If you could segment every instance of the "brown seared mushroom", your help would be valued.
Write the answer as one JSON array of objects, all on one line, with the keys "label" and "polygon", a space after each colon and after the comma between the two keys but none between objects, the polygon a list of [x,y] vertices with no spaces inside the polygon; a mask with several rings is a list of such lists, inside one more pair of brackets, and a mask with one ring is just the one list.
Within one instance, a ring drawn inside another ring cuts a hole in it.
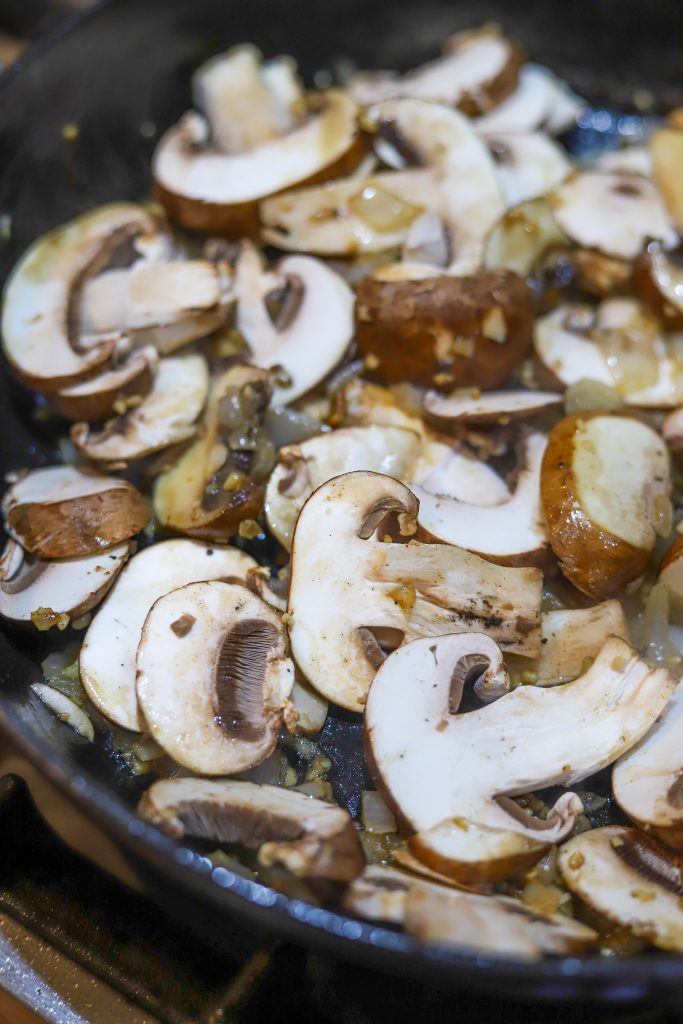
[{"label": "brown seared mushroom", "polygon": [[140,815],[174,837],[188,835],[228,844],[237,843],[258,851],[259,862],[265,866],[281,865],[296,876],[325,891],[348,884],[362,872],[365,861],[356,830],[348,812],[342,808],[290,790],[268,785],[259,786],[249,782],[187,778],[157,781],[142,796],[139,807]]},{"label": "brown seared mushroom", "polygon": [[480,426],[497,424],[506,425],[513,421],[538,415],[561,404],[561,397],[555,392],[513,390],[488,392],[481,392],[477,387],[446,396],[438,392],[426,392],[423,403],[425,412],[443,431],[452,430],[463,424]]},{"label": "brown seared mushroom", "polygon": [[236,365],[221,373],[213,380],[205,413],[195,442],[184,451],[173,465],[158,477],[154,491],[154,510],[162,526],[176,531],[209,539],[224,539],[236,533],[242,520],[256,520],[262,508],[266,482],[275,458],[273,447],[263,427],[263,419],[272,392],[267,372],[251,366]]},{"label": "brown seared mushroom", "polygon": [[138,352],[133,352],[130,357],[118,365],[84,381],[58,391],[52,396],[52,403],[57,411],[66,418],[75,421],[100,422],[111,416],[120,408],[131,404],[135,405],[148,394],[152,387],[158,363],[158,357],[155,348],[147,347]]},{"label": "brown seared mushroom", "polygon": [[679,331],[683,329],[683,267],[680,261],[680,251],[674,254],[667,252],[660,242],[652,241],[647,246],[636,264],[633,280],[635,293],[657,313],[669,331]]},{"label": "brown seared mushroom", "polygon": [[205,775],[228,775],[243,771],[260,763],[274,750],[294,680],[294,667],[287,655],[287,639],[281,616],[243,586],[215,580],[188,584],[158,598],[146,616],[138,648],[136,685],[139,704],[154,739],[173,760],[194,772]]},{"label": "brown seared mushroom", "polygon": [[508,830],[480,825],[463,817],[454,817],[445,820],[430,828],[418,832],[410,838],[409,847],[416,857],[433,869],[448,876],[465,885],[478,885],[495,882],[517,874],[535,864],[550,848],[541,835],[537,839]]},{"label": "brown seared mushroom", "polygon": [[19,478],[4,495],[2,506],[8,533],[30,553],[44,559],[70,558],[96,553],[131,537],[144,528],[150,517],[149,507],[137,489],[127,481],[98,474],[91,470],[65,466],[34,470]]},{"label": "brown seared mushroom", "polygon": [[683,133],[679,119],[677,123],[664,127],[653,133],[649,141],[649,152],[652,162],[653,177],[666,206],[668,213],[679,230],[683,230],[683,191],[681,184],[679,171],[683,152]]}]

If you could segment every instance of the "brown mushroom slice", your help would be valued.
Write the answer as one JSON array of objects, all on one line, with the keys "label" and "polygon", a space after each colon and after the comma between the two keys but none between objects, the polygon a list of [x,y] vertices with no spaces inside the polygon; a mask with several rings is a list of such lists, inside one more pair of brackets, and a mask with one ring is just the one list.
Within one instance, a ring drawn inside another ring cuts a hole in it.
[{"label": "brown mushroom slice", "polygon": [[269,569],[265,567],[260,566],[248,571],[246,579],[246,586],[269,605],[282,613],[286,612],[286,597],[284,593],[277,592],[274,588],[272,584],[273,583]]},{"label": "brown mushroom slice", "polygon": [[563,149],[541,131],[519,134],[501,132],[487,135],[486,139],[496,164],[496,177],[507,207],[514,207],[524,202],[546,195],[559,186],[569,174],[571,166]]},{"label": "brown mushroom slice", "polygon": [[567,236],[560,230],[547,196],[529,200],[507,210],[491,231],[486,241],[484,256],[484,266],[491,269],[508,269],[523,278],[538,272],[544,258],[555,249],[564,249],[570,244]]},{"label": "brown mushroom slice", "polygon": [[57,466],[29,471],[10,487],[3,497],[2,510],[8,533],[30,553],[44,559],[57,559],[93,554],[129,538],[144,528],[150,517],[150,511],[146,501],[133,485],[121,479],[70,466]]},{"label": "brown mushroom slice", "polygon": [[466,632],[484,632],[506,649],[534,657],[540,653],[540,571],[532,568],[503,568],[453,546],[405,542],[416,533],[418,504],[411,491],[397,480],[372,472],[360,471],[339,476],[322,485],[309,497],[298,518],[293,540],[288,614],[293,657],[311,685],[330,700],[353,711],[362,711],[374,670],[384,657],[382,645],[393,647],[417,637]]},{"label": "brown mushroom slice", "polygon": [[551,432],[541,471],[541,497],[550,543],[565,576],[582,592],[596,598],[605,598],[621,593],[624,585],[640,576],[650,561],[657,535],[656,528],[663,506],[668,507],[671,484],[668,452],[665,443],[651,427],[627,416],[595,413],[586,413],[565,417]]},{"label": "brown mushroom slice", "polygon": [[127,561],[131,547],[126,541],[88,556],[52,561],[41,560],[29,555],[14,541],[10,539],[0,559],[0,616],[11,622],[22,624],[34,624],[40,631],[55,626],[64,629],[70,620],[77,619],[96,606],[106,594]]},{"label": "brown mushroom slice", "polygon": [[523,659],[513,655],[506,656],[506,663],[509,671],[528,675],[536,686],[548,686],[566,682],[578,677],[598,654],[609,637],[615,636],[628,641],[628,629],[622,605],[618,600],[609,600],[587,608],[571,608],[548,611],[542,614],[542,649],[540,657],[535,660]]},{"label": "brown mushroom slice", "polygon": [[360,876],[353,880],[344,892],[343,905],[345,911],[359,917],[374,921],[380,921],[401,926],[404,924],[406,900],[409,892],[426,892],[447,897],[450,888],[464,888],[449,878],[442,883],[438,883],[428,877],[420,877],[392,867],[377,865],[368,865]]},{"label": "brown mushroom slice", "polygon": [[[273,404],[287,404],[304,394],[320,382],[338,364],[353,338],[353,293],[344,280],[322,262],[306,256],[287,256],[270,272],[264,272],[259,254],[252,246],[245,244],[238,262],[236,274],[237,308],[237,326],[247,342],[253,363],[265,369],[277,366],[281,369],[281,382],[275,384]],[[282,296],[281,307],[275,319],[271,317],[266,299],[274,293]]]},{"label": "brown mushroom slice", "polygon": [[158,477],[155,484],[153,501],[155,512],[162,526],[180,532],[209,539],[224,539],[236,533],[242,520],[258,518],[262,507],[266,480],[274,458],[274,452],[263,428],[263,418],[270,398],[271,388],[266,372],[250,366],[236,365],[219,374],[212,382],[206,409],[195,441],[183,452],[175,463]]},{"label": "brown mushroom slice", "polygon": [[[660,568],[659,581],[664,583],[667,589],[670,610],[675,621],[680,622],[683,618],[683,537],[679,536],[674,540],[665,553]],[[665,432],[664,437],[668,440]]]},{"label": "brown mushroom slice", "polygon": [[679,683],[661,715],[650,731],[630,750],[617,761],[612,771],[612,786],[615,799],[621,809],[643,829],[677,850],[683,849],[683,758],[680,741],[683,718],[683,684]]},{"label": "brown mushroom slice", "polygon": [[[244,105],[235,117],[238,92],[221,89],[221,103],[228,97],[233,110],[229,118],[219,113],[206,94],[197,97],[203,104],[206,117],[194,112],[187,113],[163,135],[154,154],[152,167],[156,194],[173,218],[192,230],[208,231],[237,238],[257,233],[259,228],[258,204],[260,200],[294,186],[341,176],[357,164],[364,150],[358,134],[356,105],[349,96],[336,89],[309,97],[305,116],[293,123],[288,117],[286,123],[271,122],[272,137],[255,138],[253,132],[258,120],[252,121],[250,105]],[[210,78],[204,75],[204,85],[210,87]],[[278,104],[280,113],[285,105]]]},{"label": "brown mushroom slice", "polygon": [[674,452],[680,452],[683,448],[683,408],[677,408],[667,415],[662,426],[662,436],[670,448]]},{"label": "brown mushroom slice", "polygon": [[516,46],[497,31],[485,28],[477,30],[457,33],[446,40],[443,56],[410,72],[402,77],[393,76],[386,72],[365,73],[354,76],[349,83],[350,93],[359,104],[366,106],[384,100],[406,97],[457,107],[469,116],[484,113],[511,93],[516,86],[522,55]]},{"label": "brown mushroom slice", "polygon": [[79,318],[80,294],[85,281],[121,247],[130,250],[149,242],[163,250],[166,244],[157,220],[144,208],[131,203],[118,203],[105,206],[57,228],[33,243],[15,266],[7,282],[2,315],[3,349],[12,367],[28,385],[42,391],[52,391],[67,387],[106,366],[121,339],[119,334],[91,339],[81,337]]},{"label": "brown mushroom slice", "polygon": [[429,391],[425,394],[423,403],[425,412],[429,417],[437,422],[440,428],[452,428],[462,424],[479,426],[497,424],[506,425],[510,422],[535,416],[560,405],[562,400],[558,393],[547,391],[527,391],[521,390],[481,392],[477,388],[454,393],[447,396],[435,391]]},{"label": "brown mushroom slice", "polygon": [[548,542],[541,506],[540,486],[541,466],[547,443],[547,436],[532,432],[524,441],[522,463],[515,490],[508,500],[491,508],[462,501],[440,493],[435,493],[416,483],[412,485],[412,490],[419,503],[419,523],[432,538],[444,543],[456,545],[495,561],[524,564],[538,560],[546,549]]},{"label": "brown mushroom slice", "polygon": [[560,227],[578,245],[601,252],[606,255],[627,260],[634,260],[649,239],[661,240],[668,249],[677,244],[677,236],[655,185],[646,178],[631,174],[587,170],[577,173],[567,179],[554,193],[553,202],[555,216]]},{"label": "brown mushroom slice", "polygon": [[515,899],[498,896],[481,896],[451,891],[444,894],[413,891],[408,893],[405,904],[405,928],[408,933],[421,941],[455,946],[465,951],[493,954],[510,960],[531,961],[540,959],[544,954],[567,955],[587,952],[594,947],[598,936],[591,928],[562,914],[543,915]]},{"label": "brown mushroom slice", "polygon": [[613,922],[626,928],[635,935],[665,950],[683,952],[683,908],[681,904],[682,885],[680,863],[635,829],[621,826],[611,826],[591,830],[573,838],[559,850],[559,867],[567,888],[589,906]]},{"label": "brown mushroom slice", "polygon": [[144,722],[139,712],[135,687],[136,669],[135,659],[144,621],[151,607],[157,599],[175,589],[194,582],[218,579],[243,581],[248,570],[256,565],[251,557],[235,548],[227,547],[210,547],[197,541],[179,539],[162,542],[142,550],[132,559],[106,602],[94,618],[88,630],[80,653],[79,664],[82,682],[91,700],[102,714],[122,727],[134,731],[144,730]]},{"label": "brown mushroom slice", "polygon": [[75,423],[71,429],[71,438],[76,448],[86,457],[95,461],[109,463],[128,462],[190,439],[196,432],[196,422],[205,404],[209,385],[208,366],[204,356],[197,354],[161,358],[151,390],[142,402],[99,430],[92,430],[87,423]]},{"label": "brown mushroom slice", "polygon": [[487,270],[470,277],[439,276],[423,280],[385,281],[370,276],[359,283],[356,298],[356,337],[361,353],[376,360],[373,371],[382,382],[394,383],[408,380],[417,385],[449,390],[458,387],[496,388],[502,385],[514,367],[524,358],[530,346],[533,317],[530,292],[525,283],[512,272],[501,270]]},{"label": "brown mushroom slice", "polygon": [[634,277],[634,288],[639,297],[646,303],[651,306],[669,330],[676,331],[683,329],[683,267],[680,260],[680,252],[675,256],[667,252],[659,242],[650,242],[637,262]]},{"label": "brown mushroom slice", "polygon": [[192,341],[204,337],[224,324],[234,304],[231,270],[225,262],[212,263],[207,260],[176,260],[167,262],[137,262],[125,269],[112,269],[90,279],[83,288],[80,310],[81,329],[88,335],[96,337],[119,333],[129,335],[137,345],[153,344],[163,356]]},{"label": "brown mushroom slice", "polygon": [[99,422],[111,416],[118,405],[136,404],[150,392],[158,362],[155,348],[148,347],[139,352],[135,352],[124,362],[93,377],[56,392],[52,398],[52,404],[60,414],[73,421]]},{"label": "brown mushroom slice", "polygon": [[430,867],[466,885],[477,885],[499,881],[526,869],[538,861],[551,847],[541,839],[537,840],[509,830],[482,826],[465,818],[459,817],[447,819],[412,836],[409,842],[410,850]]},{"label": "brown mushroom slice", "polygon": [[476,130],[484,136],[506,133],[520,134],[538,131],[544,131],[552,135],[560,134],[575,124],[577,114],[585,103],[547,68],[534,64],[524,64],[520,70],[517,88],[506,98],[474,122]]},{"label": "brown mushroom slice", "polygon": [[[365,716],[365,739],[368,762],[378,788],[397,817],[414,831],[422,832],[453,816],[467,819],[481,826],[512,831],[540,843],[557,843],[570,834],[583,805],[575,793],[568,792],[557,800],[544,821],[530,816],[509,797],[554,785],[570,786],[613,762],[647,732],[663,709],[676,684],[667,669],[652,669],[628,644],[617,638],[608,639],[592,666],[578,679],[554,688],[520,686],[480,709],[458,714],[461,688],[452,693],[452,679],[462,655],[461,637],[448,635],[415,640],[393,652],[378,670],[368,694]],[[482,840],[482,861],[489,845]]]},{"label": "brown mushroom slice", "polygon": [[423,211],[432,207],[435,201],[436,186],[431,169],[415,168],[403,171],[379,173],[360,180],[354,178],[305,189],[301,189],[272,197],[261,204],[262,239],[278,248],[323,256],[355,256],[360,254],[384,252],[403,245],[410,227]]},{"label": "brown mushroom slice", "polygon": [[287,639],[281,616],[243,586],[215,580],[188,584],[157,599],[147,614],[138,647],[136,688],[139,704],[154,741],[178,764],[201,775],[231,775],[261,763],[274,750],[294,680],[294,667],[287,655]]},{"label": "brown mushroom slice", "polygon": [[649,152],[652,163],[652,174],[666,207],[668,213],[679,231],[683,229],[683,190],[680,180],[680,165],[683,158],[683,133],[680,123],[675,126],[661,128],[653,133],[649,141]]},{"label": "brown mushroom slice", "polygon": [[314,885],[324,887],[346,885],[363,871],[365,861],[354,824],[347,811],[340,807],[287,789],[241,781],[185,778],[158,781],[147,790],[139,803],[138,814],[173,837],[192,836],[226,844],[238,843],[258,851],[259,862],[265,866],[280,865]]}]

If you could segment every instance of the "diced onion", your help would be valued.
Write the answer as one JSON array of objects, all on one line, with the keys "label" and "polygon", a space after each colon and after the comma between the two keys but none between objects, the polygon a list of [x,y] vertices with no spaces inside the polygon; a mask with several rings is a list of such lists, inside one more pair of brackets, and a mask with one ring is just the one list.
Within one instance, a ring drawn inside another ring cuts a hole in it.
[{"label": "diced onion", "polygon": [[378,792],[374,791],[367,791],[362,794],[361,809],[361,818],[366,831],[374,833],[388,834],[397,832],[397,824],[393,815]]},{"label": "diced onion", "polygon": [[38,698],[63,721],[76,731],[79,735],[92,742],[95,736],[94,728],[90,719],[73,701],[51,686],[41,683],[34,683],[31,688]]}]

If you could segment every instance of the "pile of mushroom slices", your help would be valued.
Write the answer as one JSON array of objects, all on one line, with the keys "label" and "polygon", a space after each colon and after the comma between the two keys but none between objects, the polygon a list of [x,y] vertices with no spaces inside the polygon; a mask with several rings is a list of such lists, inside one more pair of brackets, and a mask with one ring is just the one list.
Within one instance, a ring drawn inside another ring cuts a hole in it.
[{"label": "pile of mushroom slices", "polygon": [[[433,941],[520,959],[579,952],[630,953],[650,945],[683,953],[683,771],[677,738],[682,726],[683,529],[679,454],[683,447],[682,113],[675,111],[645,146],[621,149],[578,167],[557,138],[574,123],[581,100],[498,31],[484,29],[448,38],[441,57],[407,74],[357,74],[341,88],[307,94],[290,57],[265,61],[254,47],[240,46],[200,67],[192,80],[194,108],[160,139],[151,170],[159,207],[114,203],[57,228],[23,255],[6,285],[2,323],[4,353],[20,380],[40,394],[37,414],[72,420],[67,464],[12,474],[1,506],[9,541],[0,565],[0,616],[30,628],[87,629],[76,663],[56,654],[35,694],[85,739],[123,737],[154,777],[138,813],[170,834],[215,845],[215,863],[312,901],[332,901],[352,914]],[[375,788],[364,792],[356,821],[336,802],[335,777],[318,741],[331,705],[364,719],[365,762]]]}]

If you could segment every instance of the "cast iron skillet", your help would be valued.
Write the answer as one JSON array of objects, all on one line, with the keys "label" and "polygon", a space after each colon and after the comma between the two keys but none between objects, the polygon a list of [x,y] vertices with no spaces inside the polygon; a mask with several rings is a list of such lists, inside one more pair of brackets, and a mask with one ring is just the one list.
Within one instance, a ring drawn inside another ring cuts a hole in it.
[{"label": "cast iron skillet", "polygon": [[[189,105],[189,74],[200,61],[231,44],[249,40],[269,54],[293,52],[309,81],[317,70],[349,56],[365,67],[406,67],[435,53],[445,32],[491,20],[502,22],[525,46],[531,56],[553,66],[593,101],[626,109],[634,90],[648,86],[670,107],[681,102],[677,76],[683,64],[683,8],[666,0],[552,4],[548,0],[416,3],[412,0],[248,0],[109,0],[38,45],[2,80],[0,96],[0,214],[11,214],[11,238],[0,238],[0,277],[4,277],[27,244],[49,228],[106,201],[147,197],[154,137]],[[127,882],[140,887],[212,941],[234,951],[279,935],[393,972],[520,997],[633,1000],[657,994],[674,1003],[683,987],[683,959],[654,952],[622,962],[598,958],[549,960],[533,965],[520,965],[435,947],[424,949],[405,936],[291,900],[213,866],[207,858],[175,844],[133,814],[136,793],[102,745],[82,742],[31,696],[28,683],[39,677],[38,663],[50,645],[36,636],[7,630],[0,638],[0,730],[13,751],[0,762],[0,776],[11,771],[25,777],[42,812],[69,842]],[[32,399],[0,371],[1,469],[55,462],[55,427],[39,427],[31,417]],[[322,745],[336,766],[338,799],[354,810],[363,784],[359,723],[339,713],[327,725]],[[61,126],[78,123],[78,139],[65,141]]]}]

